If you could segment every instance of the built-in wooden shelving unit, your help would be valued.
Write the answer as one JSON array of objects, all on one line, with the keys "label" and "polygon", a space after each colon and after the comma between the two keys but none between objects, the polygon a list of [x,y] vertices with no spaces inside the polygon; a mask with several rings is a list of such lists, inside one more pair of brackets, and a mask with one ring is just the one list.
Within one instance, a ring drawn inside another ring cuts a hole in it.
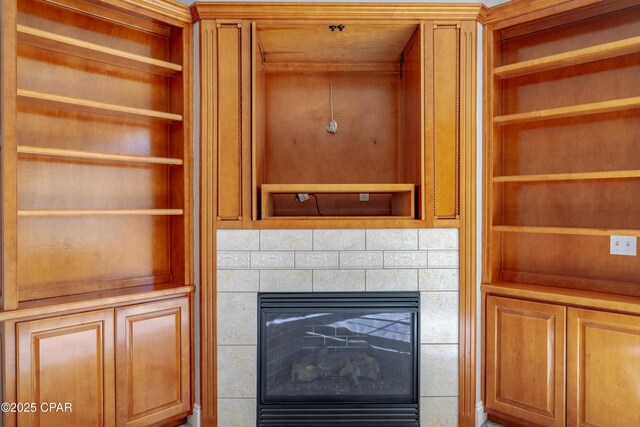
[{"label": "built-in wooden shelving unit", "polygon": [[485,64],[484,127],[482,315],[483,401],[490,419],[507,425],[572,426],[640,423],[640,411],[629,411],[639,399],[640,357],[635,351],[640,323],[640,257],[633,253],[633,244],[640,236],[640,154],[640,122],[640,4],[636,1],[537,1],[515,0],[490,9],[484,32]]},{"label": "built-in wooden shelving unit", "polygon": [[[149,426],[183,423],[193,407],[193,303],[192,102],[192,22],[188,7],[171,0],[7,0],[2,2],[0,49],[2,99],[0,109],[0,191],[4,203],[0,204],[0,274],[0,386],[4,401],[75,402],[73,410],[61,413],[2,413],[1,426],[44,425]],[[165,345],[169,356],[158,361],[157,349]],[[146,387],[129,387],[140,377],[146,377]],[[154,366],[154,375],[148,375],[148,366]]]},{"label": "built-in wooden shelving unit", "polygon": [[170,121],[182,121],[182,115],[159,111],[150,110],[106,103],[91,100],[75,98],[57,95],[26,90],[18,89],[17,94],[19,100],[31,101],[57,108],[65,108],[74,109],[86,112],[104,114],[115,115],[128,118],[141,119],[156,119]]},{"label": "built-in wooden shelving unit", "polygon": [[[485,189],[488,201],[485,205],[485,254],[484,283],[495,283],[515,278],[537,285],[563,286],[596,292],[604,287],[607,292],[640,296],[640,263],[637,257],[614,256],[609,253],[609,236],[640,236],[640,205],[635,195],[640,193],[640,151],[637,144],[640,119],[640,87],[637,83],[640,72],[640,7],[622,2],[612,2],[589,11],[581,11],[582,19],[572,22],[569,15],[496,30],[487,29],[488,63],[486,82],[491,101],[487,107],[487,132]],[[600,15],[595,10],[607,11]]]},{"label": "built-in wooden shelving unit", "polygon": [[[3,64],[15,63],[18,79],[4,86],[5,114],[12,108],[17,129],[14,135],[3,135],[3,160],[6,171],[14,170],[14,177],[4,177],[4,230],[10,250],[5,251],[2,310],[14,310],[28,302],[82,295],[92,298],[95,292],[128,288],[144,290],[143,286],[170,284],[172,288],[192,285],[191,126],[191,22],[162,17],[162,13],[149,16],[141,9],[136,13],[80,0],[61,0],[61,4],[27,0],[18,0],[13,20],[3,20],[3,25],[15,28],[15,40],[3,39],[3,52],[10,52],[13,58],[3,56]],[[65,269],[55,269],[54,265],[65,265]]]}]

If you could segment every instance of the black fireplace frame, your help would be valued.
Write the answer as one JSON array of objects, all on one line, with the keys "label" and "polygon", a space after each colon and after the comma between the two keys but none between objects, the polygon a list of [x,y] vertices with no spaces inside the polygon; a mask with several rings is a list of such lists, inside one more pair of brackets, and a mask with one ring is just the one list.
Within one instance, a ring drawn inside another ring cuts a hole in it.
[{"label": "black fireplace frame", "polygon": [[[257,365],[257,427],[294,426],[312,426],[316,427],[343,426],[374,426],[419,427],[420,329],[420,301],[419,292],[315,292],[311,293],[258,293],[258,320],[257,347],[259,351]],[[264,333],[265,323],[261,317],[266,313],[288,312],[293,309],[297,311],[315,311],[322,309],[360,311],[358,310],[377,308],[407,312],[413,315],[411,350],[413,354],[412,368],[414,373],[411,396],[406,402],[370,402],[362,401],[313,403],[304,401],[284,404],[265,403],[262,398],[266,393],[266,382],[262,378],[266,361],[266,346],[261,346],[261,339]]]}]

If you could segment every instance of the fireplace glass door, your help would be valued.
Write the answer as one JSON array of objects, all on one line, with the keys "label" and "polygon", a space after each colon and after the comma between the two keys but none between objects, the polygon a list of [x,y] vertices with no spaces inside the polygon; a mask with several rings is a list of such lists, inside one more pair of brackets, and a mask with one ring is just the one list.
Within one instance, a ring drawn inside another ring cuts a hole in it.
[{"label": "fireplace glass door", "polygon": [[260,294],[259,369],[259,405],[290,405],[294,408],[304,408],[305,404],[339,408],[341,404],[386,405],[417,404],[418,330],[418,293],[352,293]]}]

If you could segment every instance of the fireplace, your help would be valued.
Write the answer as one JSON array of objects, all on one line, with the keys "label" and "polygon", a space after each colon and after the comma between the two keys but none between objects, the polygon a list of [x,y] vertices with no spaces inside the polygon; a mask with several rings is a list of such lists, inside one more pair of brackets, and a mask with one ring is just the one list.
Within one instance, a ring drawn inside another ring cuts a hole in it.
[{"label": "fireplace", "polygon": [[364,426],[418,426],[418,347],[419,292],[359,292],[319,293],[258,293],[259,324],[258,339],[258,377],[257,426]]}]

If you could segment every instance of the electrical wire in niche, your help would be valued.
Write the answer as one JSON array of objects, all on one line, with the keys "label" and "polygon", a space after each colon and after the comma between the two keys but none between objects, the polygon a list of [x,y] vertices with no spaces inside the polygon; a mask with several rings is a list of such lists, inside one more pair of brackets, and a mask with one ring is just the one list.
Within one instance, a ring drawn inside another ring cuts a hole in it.
[{"label": "electrical wire in niche", "polygon": [[318,198],[315,194],[311,193],[297,193],[295,196],[295,200],[298,202],[302,203],[308,200],[311,195],[314,199],[317,213],[320,217],[325,215],[320,211]]}]

